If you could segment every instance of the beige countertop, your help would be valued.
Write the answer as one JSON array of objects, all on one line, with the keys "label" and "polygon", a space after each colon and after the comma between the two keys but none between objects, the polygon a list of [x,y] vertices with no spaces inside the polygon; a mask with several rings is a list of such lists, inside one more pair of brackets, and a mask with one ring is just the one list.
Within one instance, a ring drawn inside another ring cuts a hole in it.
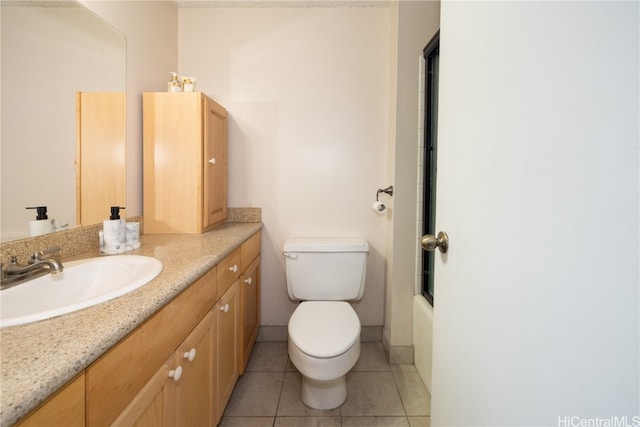
[{"label": "beige countertop", "polygon": [[[249,237],[262,228],[262,223],[249,223],[226,223],[204,234],[141,235],[141,248],[126,252],[128,254],[152,256],[163,262],[163,271],[148,284],[124,296],[77,312],[30,324],[0,329],[0,356],[1,364],[0,387],[0,426],[12,425],[94,361],[120,340],[240,245]],[[84,258],[98,256],[97,251],[73,258]]]}]

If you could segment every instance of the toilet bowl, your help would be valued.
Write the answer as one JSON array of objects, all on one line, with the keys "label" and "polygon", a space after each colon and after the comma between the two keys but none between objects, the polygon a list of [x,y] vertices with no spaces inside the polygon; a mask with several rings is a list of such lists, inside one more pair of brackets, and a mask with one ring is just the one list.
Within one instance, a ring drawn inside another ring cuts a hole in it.
[{"label": "toilet bowl", "polygon": [[348,302],[334,301],[311,301],[301,303],[291,317],[288,328],[289,334],[288,350],[291,361],[302,375],[301,396],[302,400],[307,406],[318,409],[332,409],[341,405],[347,398],[346,374],[356,363],[360,354],[360,323],[356,313]]},{"label": "toilet bowl", "polygon": [[348,301],[360,300],[365,292],[366,262],[369,247],[365,240],[356,238],[305,239],[288,239],[284,247],[288,294],[292,299],[301,301],[289,320],[288,330],[289,336],[288,348],[291,361],[302,375],[301,399],[307,406],[317,409],[332,409],[341,405],[347,398],[346,374],[356,363],[360,354],[360,320]]}]

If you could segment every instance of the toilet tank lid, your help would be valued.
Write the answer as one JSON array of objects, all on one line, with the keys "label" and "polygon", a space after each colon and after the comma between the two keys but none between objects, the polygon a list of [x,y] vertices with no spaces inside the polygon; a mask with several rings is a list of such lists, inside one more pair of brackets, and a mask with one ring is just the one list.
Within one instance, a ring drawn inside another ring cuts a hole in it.
[{"label": "toilet tank lid", "polygon": [[284,243],[284,252],[369,252],[369,247],[367,241],[361,238],[290,238]]}]

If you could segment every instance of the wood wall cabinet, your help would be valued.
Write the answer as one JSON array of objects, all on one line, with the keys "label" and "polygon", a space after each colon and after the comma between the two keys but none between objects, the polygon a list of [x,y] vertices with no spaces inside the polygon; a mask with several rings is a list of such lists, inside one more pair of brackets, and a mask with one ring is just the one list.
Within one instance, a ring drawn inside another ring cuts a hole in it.
[{"label": "wood wall cabinet", "polygon": [[76,223],[84,226],[100,223],[109,216],[110,206],[126,206],[126,162],[125,97],[124,92],[77,92],[76,97]]},{"label": "wood wall cabinet", "polygon": [[162,93],[143,93],[143,165],[145,233],[201,233],[224,221],[227,216],[227,114],[224,108],[200,92],[188,93]]}]

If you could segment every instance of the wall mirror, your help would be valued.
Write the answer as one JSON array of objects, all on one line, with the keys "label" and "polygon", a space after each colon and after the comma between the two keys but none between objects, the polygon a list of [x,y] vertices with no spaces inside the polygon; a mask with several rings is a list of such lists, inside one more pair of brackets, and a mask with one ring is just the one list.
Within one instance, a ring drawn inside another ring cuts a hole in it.
[{"label": "wall mirror", "polygon": [[[1,70],[0,185],[0,237],[3,242],[29,237],[29,221],[35,219],[35,211],[24,209],[29,206],[47,206],[49,218],[73,228],[79,216],[76,198],[77,182],[78,92],[98,92],[121,93],[124,99],[126,80],[126,40],[124,35],[76,1],[4,1],[0,3]],[[119,112],[124,122],[124,110]],[[110,162],[111,158],[105,157],[103,162]],[[109,163],[104,163],[104,168],[109,170]]]}]

